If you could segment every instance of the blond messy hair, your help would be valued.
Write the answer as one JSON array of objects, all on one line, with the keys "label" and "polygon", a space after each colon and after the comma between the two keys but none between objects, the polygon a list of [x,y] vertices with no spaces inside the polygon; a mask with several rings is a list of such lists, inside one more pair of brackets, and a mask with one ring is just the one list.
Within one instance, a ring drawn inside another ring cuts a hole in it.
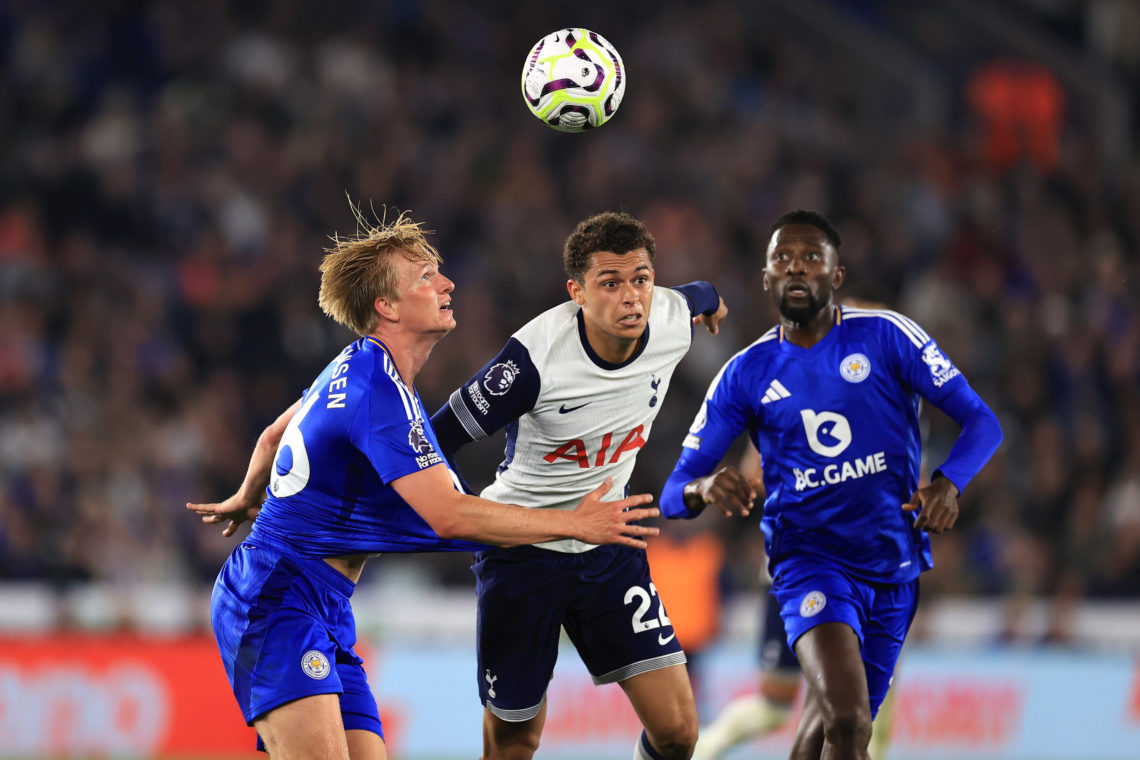
[{"label": "blond messy hair", "polygon": [[327,316],[362,336],[372,333],[379,326],[379,317],[374,306],[376,299],[383,298],[394,302],[399,300],[397,257],[416,262],[430,262],[438,265],[443,261],[434,247],[427,242],[426,235],[431,233],[403,212],[389,225],[382,216],[375,225],[366,220],[357,206],[352,207],[358,223],[358,234],[351,238],[343,239],[332,235],[333,247],[327,249],[320,267],[321,277],[318,304]]}]

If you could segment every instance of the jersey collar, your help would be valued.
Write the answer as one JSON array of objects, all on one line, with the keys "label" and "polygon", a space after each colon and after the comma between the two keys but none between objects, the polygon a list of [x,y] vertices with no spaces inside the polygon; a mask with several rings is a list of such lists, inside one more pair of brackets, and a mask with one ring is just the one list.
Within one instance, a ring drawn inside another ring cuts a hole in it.
[{"label": "jersey collar", "polygon": [[638,346],[630,358],[620,363],[609,362],[598,355],[592,348],[587,337],[582,310],[580,308],[576,314],[577,326],[581,344],[587,355],[595,365],[603,369],[612,370],[624,367],[636,360],[644,351],[650,338],[650,327],[648,323]]},{"label": "jersey collar", "polygon": [[842,307],[836,304],[835,311],[835,317],[832,329],[828,331],[827,335],[812,347],[807,349],[785,340],[784,327],[782,324],[778,326],[778,340],[781,350],[792,353],[798,353],[813,352],[829,344],[835,340],[839,332],[838,328],[842,323]]},{"label": "jersey collar", "polygon": [[392,367],[399,377],[400,381],[406,388],[411,388],[401,374],[395,360],[390,348],[384,343],[378,339],[372,336],[366,336],[365,340],[377,346],[387,357]]}]

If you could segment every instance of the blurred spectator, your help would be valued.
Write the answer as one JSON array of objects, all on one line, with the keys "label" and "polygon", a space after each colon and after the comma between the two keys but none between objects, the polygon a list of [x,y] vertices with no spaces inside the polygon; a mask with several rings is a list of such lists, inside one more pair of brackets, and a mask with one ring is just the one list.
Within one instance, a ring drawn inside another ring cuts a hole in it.
[{"label": "blurred spectator", "polygon": [[[590,135],[560,135],[536,122],[522,105],[516,85],[525,50],[560,22],[543,5],[508,14],[456,2],[367,4],[138,2],[8,3],[0,13],[0,412],[0,579],[208,582],[232,545],[183,510],[186,500],[217,498],[239,483],[255,435],[301,392],[323,357],[351,339],[320,315],[313,297],[326,230],[353,231],[347,196],[380,214],[411,208],[432,227],[456,289],[457,334],[441,343],[418,388],[431,409],[524,319],[565,298],[555,251],[577,218],[612,207],[645,217],[662,249],[662,284],[703,277],[717,282],[731,309],[725,340],[699,344],[681,367],[640,468],[644,488],[659,489],[715,368],[776,318],[766,303],[754,303],[768,220],[797,205],[819,208],[838,222],[859,288],[872,283],[929,329],[1002,418],[1008,444],[963,498],[960,527],[937,541],[930,593],[1057,597],[1056,639],[1067,638],[1063,611],[1084,596],[1136,598],[1140,576],[1140,185],[1137,161],[1106,161],[1077,95],[1032,60],[1010,65],[968,35],[952,35],[953,10],[924,7],[913,28],[949,93],[964,93],[941,124],[917,123],[896,80],[878,75],[851,46],[833,45],[772,3],[631,2],[585,12],[624,55],[632,78],[626,101],[612,123]],[[1137,19],[1129,2],[1090,2],[1088,35],[1103,54],[1135,73],[1136,51],[1104,18]],[[861,1],[859,17],[880,35],[902,35],[913,5],[902,0]],[[464,556],[411,559],[449,582],[471,583]],[[972,113],[983,118],[994,172],[971,153]],[[930,415],[932,457],[954,438],[946,420]],[[716,526],[730,552],[749,545],[726,523]],[[488,452],[468,472],[491,472],[498,456]]]}]

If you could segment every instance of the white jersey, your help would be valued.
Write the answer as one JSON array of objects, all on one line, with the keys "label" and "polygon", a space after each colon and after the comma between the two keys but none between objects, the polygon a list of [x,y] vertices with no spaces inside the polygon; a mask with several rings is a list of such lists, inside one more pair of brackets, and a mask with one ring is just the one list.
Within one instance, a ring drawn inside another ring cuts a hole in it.
[{"label": "white jersey", "polygon": [[[548,310],[517,331],[498,355],[451,395],[449,402],[432,417],[442,446],[447,453],[470,441],[482,439],[504,426],[508,429],[505,456],[493,483],[480,493],[486,499],[533,508],[573,510],[585,495],[611,476],[615,485],[605,498],[613,501],[625,496],[638,451],[646,444],[675,368],[692,343],[693,314],[714,312],[720,301],[711,285],[701,282],[675,288],[656,287],[644,339],[637,353],[620,365],[602,360],[588,345],[580,306],[570,301]],[[596,545],[570,539],[537,544],[543,548],[570,553],[586,552]]]}]

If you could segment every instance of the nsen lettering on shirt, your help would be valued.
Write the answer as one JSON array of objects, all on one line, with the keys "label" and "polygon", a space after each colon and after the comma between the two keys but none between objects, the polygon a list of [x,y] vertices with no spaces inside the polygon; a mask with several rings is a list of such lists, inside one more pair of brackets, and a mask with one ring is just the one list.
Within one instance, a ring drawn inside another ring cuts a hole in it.
[{"label": "nsen lettering on shirt", "polygon": [[331,381],[328,387],[328,401],[326,405],[326,409],[338,408],[345,409],[345,401],[347,397],[347,392],[333,392],[336,391],[342,391],[348,386],[348,378],[345,376],[349,368],[349,364],[347,360],[340,363],[333,372],[331,376]]}]

